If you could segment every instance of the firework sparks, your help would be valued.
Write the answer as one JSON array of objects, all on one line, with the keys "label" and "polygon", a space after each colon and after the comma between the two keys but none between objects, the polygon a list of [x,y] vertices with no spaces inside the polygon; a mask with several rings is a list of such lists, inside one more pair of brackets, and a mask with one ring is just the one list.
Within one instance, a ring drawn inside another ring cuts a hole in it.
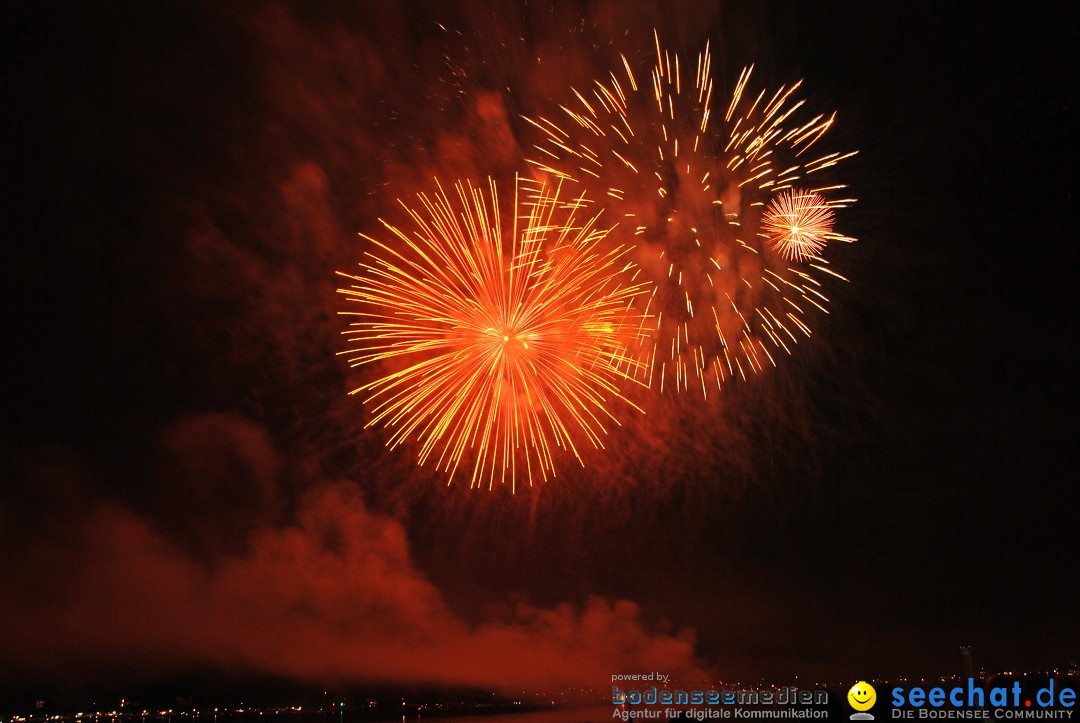
[{"label": "firework sparks", "polygon": [[597,248],[609,231],[598,226],[599,216],[578,222],[579,202],[561,202],[558,188],[526,188],[527,182],[516,183],[510,219],[504,221],[494,180],[484,190],[457,183],[451,196],[440,188],[433,198],[421,193],[418,210],[404,206],[414,227],[408,231],[381,221],[394,240],[390,243],[363,236],[375,246],[355,276],[338,272],[352,284],[338,291],[364,310],[340,312],[354,318],[345,334],[354,347],[344,352],[353,366],[383,361],[393,370],[353,391],[366,394],[371,416],[366,426],[382,424],[393,430],[387,444],[392,448],[408,440],[420,443],[419,464],[431,460],[452,479],[460,467],[472,465],[470,487],[509,482],[514,490],[519,475],[529,482],[554,476],[557,448],[582,460],[578,447],[581,440],[600,448],[607,423],[617,421],[610,408],[615,401],[628,402],[620,391],[619,381],[640,376],[639,364],[630,350],[642,343],[644,318],[633,311],[633,300],[647,289],[633,280],[628,247]]},{"label": "firework sparks", "polygon": [[755,94],[749,89],[752,66],[742,71],[729,98],[721,106],[715,99],[711,55],[707,45],[694,64],[663,48],[655,32],[655,62],[644,73],[622,55],[620,67],[582,92],[574,88],[574,102],[560,106],[560,115],[525,119],[541,133],[530,162],[541,175],[580,182],[589,201],[607,209],[637,236],[636,259],[654,288],[648,305],[656,332],[643,368],[648,384],[683,392],[693,387],[707,397],[709,387],[774,366],[779,352],[790,354],[800,338],[811,335],[810,318],[828,311],[823,278],[842,278],[823,256],[827,241],[851,242],[855,239],[831,231],[834,212],[856,200],[843,197],[846,186],[825,180],[825,172],[856,153],[818,152],[818,144],[835,121],[835,114],[801,118],[804,101],[796,97],[802,82]]},{"label": "firework sparks", "polygon": [[825,248],[826,242],[832,237],[833,211],[821,196],[816,193],[797,189],[786,189],[775,196],[770,203],[763,218],[761,227],[772,248],[777,251],[787,260],[802,261],[815,257]]}]

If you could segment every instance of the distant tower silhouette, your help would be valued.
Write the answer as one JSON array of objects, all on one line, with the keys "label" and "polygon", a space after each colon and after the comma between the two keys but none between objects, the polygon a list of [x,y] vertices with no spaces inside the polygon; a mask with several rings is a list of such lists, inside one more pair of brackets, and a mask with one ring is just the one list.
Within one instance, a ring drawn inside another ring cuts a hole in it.
[{"label": "distant tower silhouette", "polygon": [[[964,674],[968,679],[975,680],[973,661],[971,651],[973,646],[967,645],[961,645],[960,650],[964,663]],[[994,676],[990,676],[978,685],[985,690],[989,690],[991,681]],[[978,707],[983,708],[987,708],[987,701],[983,698],[982,704]]]},{"label": "distant tower silhouette", "polygon": [[970,645],[960,645],[960,651],[963,658],[964,670],[964,676],[970,679],[974,679],[973,661],[972,658]]}]

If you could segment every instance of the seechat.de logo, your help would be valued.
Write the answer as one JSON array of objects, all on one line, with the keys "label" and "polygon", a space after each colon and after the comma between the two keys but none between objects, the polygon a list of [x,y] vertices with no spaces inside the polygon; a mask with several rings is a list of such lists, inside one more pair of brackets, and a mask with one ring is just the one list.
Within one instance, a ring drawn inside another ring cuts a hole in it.
[{"label": "seechat.de logo", "polygon": [[1050,679],[1043,687],[1026,686],[1016,679],[997,685],[984,684],[967,677],[966,684],[947,687],[943,685],[927,688],[923,686],[904,687],[896,686],[891,690],[892,719],[951,719],[955,718],[976,719],[1048,719],[1071,718],[1077,695],[1073,684],[1067,679]]}]

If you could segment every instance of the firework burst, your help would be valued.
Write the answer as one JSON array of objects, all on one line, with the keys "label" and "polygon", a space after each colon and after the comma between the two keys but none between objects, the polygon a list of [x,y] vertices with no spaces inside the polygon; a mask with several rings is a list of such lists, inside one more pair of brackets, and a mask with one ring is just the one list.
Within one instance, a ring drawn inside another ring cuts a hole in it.
[{"label": "firework burst", "polygon": [[382,424],[393,430],[387,443],[391,448],[407,441],[419,443],[419,464],[432,460],[452,481],[459,468],[471,466],[470,487],[509,482],[514,490],[519,476],[529,483],[554,476],[557,449],[582,459],[578,448],[582,441],[600,448],[615,401],[627,401],[620,391],[620,380],[641,377],[640,364],[630,350],[641,345],[644,319],[633,311],[633,300],[647,291],[645,285],[633,282],[628,248],[601,243],[609,231],[598,226],[599,216],[578,221],[580,202],[559,200],[560,189],[517,183],[508,220],[503,216],[494,180],[484,189],[458,183],[450,196],[441,187],[433,197],[421,193],[417,210],[403,205],[413,225],[406,230],[382,221],[392,241],[363,237],[375,245],[356,275],[340,273],[351,285],[338,291],[363,310],[340,312],[354,318],[345,334],[353,347],[344,352],[353,366],[382,362],[390,371],[353,391],[365,394],[371,412],[367,426]]},{"label": "firework burst", "polygon": [[803,261],[816,257],[825,247],[827,240],[831,237],[834,213],[831,208],[819,194],[803,190],[789,188],[777,194],[769,204],[762,220],[761,227],[772,248],[788,260]]},{"label": "firework burst", "polygon": [[845,185],[827,182],[824,171],[855,154],[818,151],[818,143],[835,122],[835,114],[802,118],[804,102],[796,97],[802,81],[771,91],[750,92],[752,66],[743,70],[728,99],[717,105],[709,46],[690,64],[661,46],[655,33],[655,61],[643,72],[622,55],[619,68],[580,92],[553,117],[526,118],[541,134],[529,161],[541,176],[577,181],[585,187],[588,200],[606,209],[637,237],[636,260],[654,289],[645,311],[656,331],[645,357],[645,382],[678,392],[695,388],[707,397],[709,387],[774,366],[780,351],[789,354],[800,338],[810,337],[812,315],[829,312],[824,278],[840,276],[823,256],[828,242],[855,240],[832,231],[833,212],[855,201],[843,196]]}]

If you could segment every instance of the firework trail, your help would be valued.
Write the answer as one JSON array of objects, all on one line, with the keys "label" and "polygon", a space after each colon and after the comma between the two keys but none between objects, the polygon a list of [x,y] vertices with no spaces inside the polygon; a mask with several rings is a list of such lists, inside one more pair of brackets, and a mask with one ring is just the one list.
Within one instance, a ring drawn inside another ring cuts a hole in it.
[{"label": "firework trail", "polygon": [[577,181],[587,189],[584,195],[637,235],[636,259],[654,288],[645,311],[656,331],[643,357],[646,384],[678,391],[697,389],[707,398],[709,387],[774,366],[780,351],[789,354],[801,338],[811,336],[810,317],[827,312],[826,277],[840,278],[823,255],[829,242],[856,240],[833,231],[834,211],[855,201],[841,196],[846,186],[825,181],[820,173],[856,153],[821,152],[816,146],[835,121],[835,113],[800,119],[804,101],[795,98],[801,83],[755,94],[748,89],[753,66],[743,70],[728,100],[716,105],[709,47],[698,55],[696,65],[685,65],[678,55],[662,48],[655,32],[655,60],[648,72],[636,71],[624,55],[620,67],[582,92],[573,88],[574,100],[552,118],[524,118],[541,133],[529,160],[540,176]]},{"label": "firework trail", "polygon": [[392,448],[408,440],[420,443],[419,464],[432,460],[452,481],[459,467],[472,465],[470,487],[509,482],[515,490],[519,474],[529,483],[555,475],[556,449],[571,453],[581,462],[578,446],[582,440],[600,448],[613,403],[626,400],[619,388],[620,380],[641,377],[640,363],[630,350],[641,345],[645,319],[632,309],[635,298],[647,293],[647,286],[633,281],[628,246],[598,250],[609,230],[598,226],[598,215],[579,223],[580,201],[560,201],[560,189],[517,182],[508,220],[502,215],[495,183],[490,179],[486,189],[456,183],[452,196],[439,187],[433,197],[420,193],[418,210],[403,204],[413,226],[406,230],[382,221],[392,240],[384,242],[364,235],[376,248],[360,265],[359,275],[338,273],[352,284],[338,291],[363,310],[340,312],[355,319],[344,333],[353,347],[344,352],[353,366],[385,361],[390,371],[353,391],[365,394],[371,417],[366,426],[382,424],[394,430],[387,443]]}]

